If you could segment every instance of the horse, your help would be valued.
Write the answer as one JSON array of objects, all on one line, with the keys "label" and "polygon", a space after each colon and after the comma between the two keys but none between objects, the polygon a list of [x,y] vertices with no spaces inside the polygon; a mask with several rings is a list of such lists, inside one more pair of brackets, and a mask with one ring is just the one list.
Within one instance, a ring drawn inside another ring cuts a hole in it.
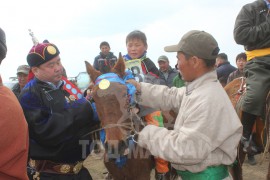
[{"label": "horse", "polygon": [[[265,121],[262,120],[261,117],[257,116],[253,130],[252,137],[253,140],[261,151],[262,152],[266,153],[269,152],[269,136],[270,108],[270,90],[269,92],[266,99],[265,110]],[[242,77],[240,78],[235,79],[225,86],[224,88],[230,99],[232,103],[235,108],[238,115],[241,121],[242,110],[241,112],[241,97],[242,99],[245,93],[245,78]],[[239,142],[237,158],[236,164],[233,165],[232,170],[232,174],[235,180],[241,180],[243,179],[242,174],[242,165],[245,159],[246,153],[243,152],[243,147],[242,143]],[[268,170],[267,179],[270,180],[270,164],[269,162]]]},{"label": "horse", "polygon": [[131,104],[131,96],[129,87],[123,79],[126,75],[125,70],[125,63],[121,55],[114,67],[112,68],[110,73],[102,74],[98,71],[94,69],[92,65],[86,62],[86,68],[92,82],[95,82],[92,91],[92,97],[96,105],[97,112],[101,123],[102,129],[104,129],[106,133],[106,138],[104,144],[105,148],[104,161],[105,166],[111,175],[113,179],[120,180],[128,179],[131,180],[149,180],[150,178],[151,172],[154,167],[154,160],[149,151],[138,146],[133,138],[135,133],[139,131],[143,128],[144,124],[135,114],[134,110],[137,110]]}]

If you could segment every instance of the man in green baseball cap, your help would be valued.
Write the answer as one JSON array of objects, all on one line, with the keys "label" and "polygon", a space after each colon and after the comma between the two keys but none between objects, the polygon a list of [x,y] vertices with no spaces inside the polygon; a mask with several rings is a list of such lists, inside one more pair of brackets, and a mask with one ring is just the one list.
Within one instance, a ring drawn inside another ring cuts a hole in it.
[{"label": "man in green baseball cap", "polygon": [[242,132],[242,125],[225,91],[217,79],[217,74],[215,70],[215,61],[219,50],[218,43],[212,35],[204,31],[193,30],[188,32],[183,36],[178,44],[165,47],[165,52],[177,52],[178,66],[184,81],[186,81],[186,86],[179,88],[174,87],[170,88],[163,86],[144,83],[140,83],[130,80],[129,82],[135,85],[137,92],[137,97],[139,104],[153,108],[158,108],[163,111],[173,110],[178,114],[172,131],[165,128],[148,125],[139,133],[137,137],[138,145],[147,149],[154,155],[170,162],[182,179],[194,179],[198,180],[213,179],[230,179],[228,171],[228,166],[234,163],[237,153],[237,148]]}]

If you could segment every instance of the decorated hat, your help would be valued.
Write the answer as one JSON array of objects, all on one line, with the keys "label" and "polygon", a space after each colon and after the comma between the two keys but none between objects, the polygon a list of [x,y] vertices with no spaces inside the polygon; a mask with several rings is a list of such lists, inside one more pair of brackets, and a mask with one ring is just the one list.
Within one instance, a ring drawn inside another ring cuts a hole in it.
[{"label": "decorated hat", "polygon": [[27,61],[29,66],[31,67],[35,67],[40,65],[49,61],[60,54],[60,52],[57,47],[57,46],[53,44],[48,42],[49,41],[44,41],[43,43],[39,43],[33,46],[27,56]]}]

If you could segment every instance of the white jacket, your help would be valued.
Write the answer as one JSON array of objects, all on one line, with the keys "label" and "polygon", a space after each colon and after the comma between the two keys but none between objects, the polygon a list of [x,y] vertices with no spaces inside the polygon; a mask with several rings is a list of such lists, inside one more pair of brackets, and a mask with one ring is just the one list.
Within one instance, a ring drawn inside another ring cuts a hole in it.
[{"label": "white jacket", "polygon": [[141,83],[141,95],[137,96],[139,104],[166,111],[172,109],[179,113],[174,126],[174,130],[168,130],[164,128],[151,125],[146,126],[139,134],[138,143],[139,145],[148,149],[153,155],[164,159],[172,163],[172,166],[178,170],[187,170],[193,172],[198,172],[202,171],[208,167],[222,164],[226,165],[230,165],[235,161],[237,153],[237,147],[242,134],[242,125],[225,91],[219,82],[215,71],[211,71],[190,83],[186,83],[186,87],[178,88],[170,88],[160,85],[154,85],[145,83]]}]

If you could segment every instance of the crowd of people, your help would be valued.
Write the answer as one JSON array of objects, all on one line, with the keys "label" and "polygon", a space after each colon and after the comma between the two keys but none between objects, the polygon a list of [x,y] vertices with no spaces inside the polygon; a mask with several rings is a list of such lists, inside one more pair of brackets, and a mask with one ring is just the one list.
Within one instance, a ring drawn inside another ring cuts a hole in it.
[{"label": "crowd of people", "polygon": [[[148,44],[146,34],[136,29],[126,36],[126,48],[127,52],[123,57],[128,67],[135,77],[127,82],[135,86],[136,90],[135,96],[139,106],[149,107],[147,111],[140,114],[148,124],[135,137],[137,144],[149,150],[155,158],[155,176],[157,180],[166,180],[169,169],[169,162],[176,170],[178,175],[183,179],[193,179],[204,180],[206,176],[211,179],[231,179],[227,168],[235,162],[239,141],[243,146],[243,151],[248,154],[250,164],[256,164],[254,157],[258,152],[251,136],[256,116],[264,117],[264,104],[270,85],[270,0],[258,0],[243,6],[236,18],[233,34],[236,43],[243,45],[246,52],[239,52],[235,59],[237,68],[231,65],[226,54],[220,52],[218,43],[212,35],[205,31],[191,30],[183,35],[178,44],[164,47],[165,52],[176,52],[177,64],[171,66],[169,58],[165,55],[160,55],[156,61],[158,67],[147,55]],[[17,69],[18,83],[10,90],[3,85],[0,76],[0,115],[1,119],[0,126],[2,133],[0,153],[1,164],[0,169],[0,179],[34,179],[47,180],[51,179],[68,180],[79,180],[92,179],[90,172],[83,166],[83,162],[93,149],[92,142],[89,132],[95,130],[100,123],[96,110],[95,103],[83,95],[78,88],[71,83],[63,76],[65,71],[61,62],[60,51],[56,45],[47,41],[35,44],[27,54],[27,65],[20,65]],[[223,87],[238,77],[246,77],[246,93],[242,100],[243,115],[240,121]],[[94,68],[102,73],[107,73],[117,62],[117,58],[113,53],[108,42],[104,41],[100,43],[100,54],[94,58]],[[174,111],[177,115],[173,129],[168,129],[164,126],[162,112]],[[0,28],[0,64],[5,58],[7,51],[5,31]]]}]

